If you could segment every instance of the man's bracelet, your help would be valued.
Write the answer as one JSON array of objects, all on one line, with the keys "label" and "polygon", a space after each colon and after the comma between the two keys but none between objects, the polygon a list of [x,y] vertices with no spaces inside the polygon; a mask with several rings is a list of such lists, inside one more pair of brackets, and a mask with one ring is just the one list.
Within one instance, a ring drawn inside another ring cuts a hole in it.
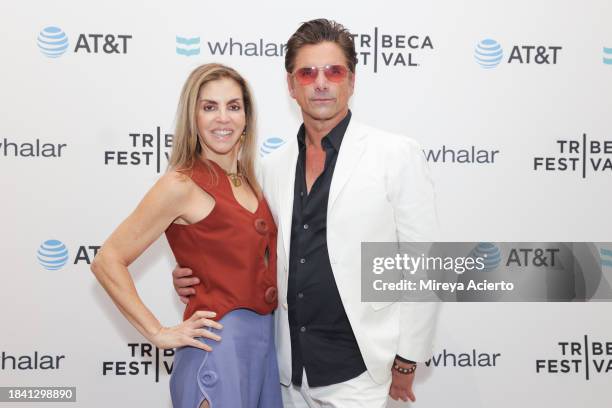
[{"label": "man's bracelet", "polygon": [[392,368],[401,374],[408,375],[414,373],[417,367],[416,363],[413,365],[407,368],[401,367],[396,363],[394,361]]}]

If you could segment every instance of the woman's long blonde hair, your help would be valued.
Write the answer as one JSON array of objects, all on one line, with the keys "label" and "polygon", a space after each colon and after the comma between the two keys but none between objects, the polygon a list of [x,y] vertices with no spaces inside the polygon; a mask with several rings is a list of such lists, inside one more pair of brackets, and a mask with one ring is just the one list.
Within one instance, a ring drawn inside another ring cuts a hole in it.
[{"label": "woman's long blonde hair", "polygon": [[[238,158],[240,162],[240,170],[258,197],[261,197],[261,189],[256,179],[254,166],[256,151],[256,128],[253,98],[246,80],[235,70],[227,66],[216,63],[202,65],[193,70],[187,79],[182,89],[177,110],[176,123],[171,154],[169,160],[169,170],[182,171],[190,171],[203,150],[198,135],[196,120],[198,95],[202,87],[212,81],[227,78],[234,80],[240,87],[242,92],[246,122],[245,133]],[[213,167],[205,160],[206,165],[211,172],[217,176]]]}]

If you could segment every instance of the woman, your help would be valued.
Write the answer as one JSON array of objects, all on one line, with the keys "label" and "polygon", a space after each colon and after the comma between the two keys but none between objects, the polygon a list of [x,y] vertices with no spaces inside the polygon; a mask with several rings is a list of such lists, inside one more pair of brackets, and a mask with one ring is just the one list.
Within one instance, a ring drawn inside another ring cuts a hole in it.
[{"label": "woman", "polygon": [[[272,408],[281,407],[280,384],[273,341],[273,322],[271,314],[276,307],[276,227],[254,175],[255,139],[255,118],[251,94],[245,81],[234,69],[218,64],[207,64],[194,69],[181,92],[169,169],[149,191],[135,210],[109,237],[92,263],[92,271],[122,313],[150,342],[163,349],[177,348],[170,385],[174,407],[193,407]],[[183,324],[164,328],[139,298],[127,267],[164,232],[178,263],[189,266],[200,280],[185,310]]]}]

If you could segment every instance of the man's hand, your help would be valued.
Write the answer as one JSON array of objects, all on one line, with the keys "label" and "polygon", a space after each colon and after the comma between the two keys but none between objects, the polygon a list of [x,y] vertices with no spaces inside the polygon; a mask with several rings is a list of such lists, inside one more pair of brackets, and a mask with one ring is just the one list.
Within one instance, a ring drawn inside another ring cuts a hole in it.
[{"label": "man's hand", "polygon": [[181,268],[178,264],[172,272],[173,283],[175,290],[179,296],[182,303],[187,304],[189,301],[189,296],[195,295],[195,290],[192,286],[199,284],[200,280],[196,277],[192,277],[193,273],[191,269],[187,268]]},{"label": "man's hand", "polygon": [[[392,381],[389,394],[392,399],[396,400],[400,399],[404,401],[409,401],[415,402],[416,399],[412,389],[413,383],[415,376],[415,372],[408,374],[402,374],[392,368]],[[395,362],[400,368],[409,368],[415,365],[402,362],[396,359]]]}]

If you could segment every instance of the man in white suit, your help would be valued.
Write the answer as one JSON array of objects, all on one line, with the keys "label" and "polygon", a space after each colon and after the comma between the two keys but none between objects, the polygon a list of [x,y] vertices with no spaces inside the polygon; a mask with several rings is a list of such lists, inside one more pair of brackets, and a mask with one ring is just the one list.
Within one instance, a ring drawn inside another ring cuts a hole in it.
[{"label": "man in white suit", "polygon": [[[338,23],[323,19],[304,22],[288,41],[285,63],[289,92],[301,108],[303,123],[297,136],[266,158],[261,165],[260,182],[278,227],[277,255],[279,307],[276,312],[276,343],[284,404],[288,407],[354,407],[381,408],[386,406],[388,394],[394,399],[415,400],[412,388],[417,364],[430,358],[436,315],[436,305],[425,302],[392,302],[370,303],[361,301],[360,251],[362,242],[433,241],[437,224],[433,188],[420,147],[408,137],[388,133],[360,124],[353,119],[347,103],[354,91],[356,54],[350,33]],[[193,282],[188,270],[177,268],[173,273],[178,295],[189,296]]]}]

